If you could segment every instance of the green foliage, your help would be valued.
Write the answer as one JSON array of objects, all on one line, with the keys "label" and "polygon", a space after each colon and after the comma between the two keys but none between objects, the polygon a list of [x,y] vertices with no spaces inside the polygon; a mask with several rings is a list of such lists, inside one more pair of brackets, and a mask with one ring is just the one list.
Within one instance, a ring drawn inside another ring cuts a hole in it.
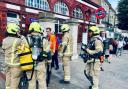
[{"label": "green foliage", "polygon": [[128,0],[120,0],[118,4],[118,15],[117,13],[119,23],[118,26],[119,28],[124,30],[128,30]]}]

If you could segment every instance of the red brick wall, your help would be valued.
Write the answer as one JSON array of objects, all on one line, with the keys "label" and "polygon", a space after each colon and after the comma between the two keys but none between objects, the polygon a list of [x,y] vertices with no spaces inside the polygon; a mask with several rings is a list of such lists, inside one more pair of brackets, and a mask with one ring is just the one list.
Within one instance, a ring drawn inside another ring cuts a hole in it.
[{"label": "red brick wall", "polygon": [[[72,11],[73,13],[74,8],[78,7],[81,8],[81,9],[83,13],[87,10],[89,9],[89,7],[76,1],[77,0],[62,0],[62,2],[66,3],[66,4],[68,7],[70,16],[72,16]],[[48,0],[48,1],[50,4],[51,11],[53,12],[55,3],[59,0]],[[85,14],[84,13],[84,18],[88,18]],[[91,7],[90,9],[92,9]],[[89,19],[85,19],[87,20]]]},{"label": "red brick wall", "polygon": [[5,4],[1,2],[0,3],[0,44],[1,46],[2,39],[3,39],[5,35],[4,34],[6,26],[6,14],[5,10],[6,12],[5,5]]},{"label": "red brick wall", "polygon": [[[4,32],[6,27],[6,15],[8,11],[18,13],[20,16],[21,22],[19,23],[24,24],[26,24],[26,28],[23,28],[27,30],[30,23],[29,20],[29,18],[37,18],[37,15],[35,14],[29,13],[25,13],[25,9],[24,4],[25,6],[25,0],[4,0],[2,1],[8,2],[22,6],[21,7],[21,11],[14,10],[10,9],[8,9],[5,7],[5,3],[0,2],[0,41],[1,43],[1,36],[3,37],[2,33],[1,32]],[[87,6],[78,2],[75,0],[46,0],[49,2],[50,8],[53,13],[54,9],[54,6],[57,1],[61,1],[65,3],[66,3],[67,7],[68,5],[69,12],[69,16],[73,16],[72,15],[73,10],[77,7],[81,8],[82,11],[84,16],[84,18],[87,22],[89,19],[89,15],[88,17],[85,13],[85,10],[86,12],[89,8],[91,11],[92,12],[96,11],[94,9]],[[82,28],[79,29],[82,29],[83,32],[84,28],[85,25],[82,25]],[[98,3],[98,0],[91,0],[93,1],[97,3]],[[24,16],[27,18],[23,18],[23,14]],[[5,22],[2,22],[3,21]],[[80,33],[81,35],[81,32]]]},{"label": "red brick wall", "polygon": [[90,0],[93,2],[99,5],[100,5],[100,0]]},{"label": "red brick wall", "polygon": [[4,0],[6,3],[6,1],[12,3],[23,5],[24,5],[25,0]]}]

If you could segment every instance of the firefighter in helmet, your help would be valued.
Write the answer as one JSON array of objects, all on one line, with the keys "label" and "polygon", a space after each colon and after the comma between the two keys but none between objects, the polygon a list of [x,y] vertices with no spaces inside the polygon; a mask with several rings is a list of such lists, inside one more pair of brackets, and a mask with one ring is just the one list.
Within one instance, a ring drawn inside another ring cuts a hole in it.
[{"label": "firefighter in helmet", "polygon": [[8,23],[6,28],[7,32],[6,30],[7,34],[6,32],[7,37],[3,39],[2,46],[3,49],[5,53],[5,57],[6,71],[6,89],[18,89],[18,86],[20,79],[21,72],[19,58],[17,52],[18,49],[17,49],[20,44],[21,46],[21,41],[22,43],[21,39],[20,39],[18,34],[20,30],[20,27],[15,23]]},{"label": "firefighter in helmet", "polygon": [[73,51],[73,50],[72,46],[73,48],[72,37],[70,33],[69,34],[70,28],[71,27],[67,24],[63,24],[61,27],[61,30],[63,34],[62,38],[62,42],[59,53],[59,56],[62,57],[63,66],[64,72],[64,81],[63,79],[64,83],[70,83],[70,62]]},{"label": "firefighter in helmet", "polygon": [[88,59],[85,67],[85,72],[84,70],[85,75],[92,85],[92,86],[89,87],[92,89],[99,89],[99,80],[100,66],[100,56],[102,56],[103,50],[103,44],[101,40],[99,38],[100,31],[98,27],[94,26],[93,26],[89,28],[89,31],[88,29],[90,39],[89,42],[85,48],[85,51],[90,55],[89,57],[89,61]]},{"label": "firefighter in helmet", "polygon": [[[45,61],[48,59],[47,56],[46,52],[47,54],[50,50],[50,48],[48,40],[42,36],[41,29],[41,25],[37,22],[32,22],[29,27],[29,34],[27,38],[28,38],[28,42],[31,48],[32,52],[32,57],[34,61],[34,71],[33,76],[31,81],[29,81],[29,88],[27,89],[36,89],[36,81],[38,81],[39,89],[47,89],[46,82],[46,70]],[[28,77],[30,78],[32,71],[28,71],[27,74]]]}]

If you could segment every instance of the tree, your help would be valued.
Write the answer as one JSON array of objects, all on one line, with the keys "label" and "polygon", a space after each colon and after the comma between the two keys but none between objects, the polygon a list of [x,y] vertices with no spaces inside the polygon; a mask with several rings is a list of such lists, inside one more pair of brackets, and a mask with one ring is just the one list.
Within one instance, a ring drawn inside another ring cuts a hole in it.
[{"label": "tree", "polygon": [[118,15],[117,13],[119,23],[118,26],[118,28],[124,30],[128,30],[128,0],[120,0],[118,4]]}]

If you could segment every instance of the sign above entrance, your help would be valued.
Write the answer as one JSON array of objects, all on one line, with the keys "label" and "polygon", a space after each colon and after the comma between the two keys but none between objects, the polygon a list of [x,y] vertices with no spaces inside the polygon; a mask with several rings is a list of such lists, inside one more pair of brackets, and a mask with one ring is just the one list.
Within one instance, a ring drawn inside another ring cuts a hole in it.
[{"label": "sign above entrance", "polygon": [[104,8],[103,7],[99,7],[96,11],[96,18],[98,19],[102,19],[106,16],[106,12]]},{"label": "sign above entrance", "polygon": [[39,20],[35,18],[29,18],[29,21],[32,22],[38,22]]}]

